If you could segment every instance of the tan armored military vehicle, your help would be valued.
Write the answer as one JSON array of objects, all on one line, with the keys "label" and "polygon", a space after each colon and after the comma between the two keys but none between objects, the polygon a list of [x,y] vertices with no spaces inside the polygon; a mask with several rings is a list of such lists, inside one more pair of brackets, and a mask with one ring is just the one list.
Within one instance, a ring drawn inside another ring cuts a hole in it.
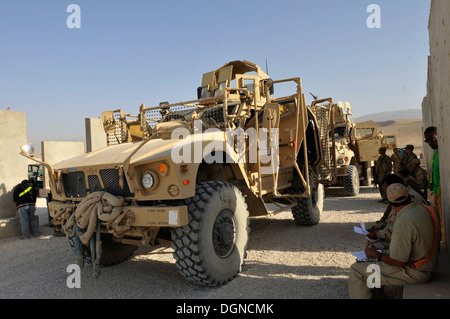
[{"label": "tan armored military vehicle", "polygon": [[[249,234],[249,217],[273,214],[288,209],[292,209],[293,219],[300,225],[314,225],[319,222],[323,201],[323,186],[316,181],[317,165],[323,159],[316,117],[306,105],[300,77],[274,81],[256,65],[247,61],[233,61],[214,71],[204,74],[196,100],[172,104],[164,103],[158,106],[147,108],[141,105],[139,115],[134,117],[121,111],[109,111],[102,114],[105,130],[116,144],[54,165],[45,164],[50,174],[52,201],[47,204],[55,225],[59,225],[69,238],[80,261],[89,259],[93,262],[95,274],[99,273],[99,264],[115,264],[129,257],[139,245],[172,245],[178,269],[184,277],[195,283],[212,286],[224,285],[238,274],[244,261]],[[274,86],[286,82],[294,83],[297,89],[292,95],[279,98],[272,97]],[[22,155],[29,157],[26,146],[22,148]]]},{"label": "tan armored military vehicle", "polygon": [[384,136],[378,132],[375,122],[371,121],[356,123],[349,117],[353,115],[351,107],[349,103],[334,103],[332,98],[325,99],[316,99],[311,104],[311,108],[316,116],[319,126],[321,137],[323,152],[323,161],[320,166],[318,177],[319,182],[327,186],[343,186],[346,194],[351,196],[355,196],[359,194],[360,185],[366,186],[372,184],[372,168],[379,155],[378,151],[381,146],[389,148],[394,148],[396,144],[396,140],[395,135]]}]

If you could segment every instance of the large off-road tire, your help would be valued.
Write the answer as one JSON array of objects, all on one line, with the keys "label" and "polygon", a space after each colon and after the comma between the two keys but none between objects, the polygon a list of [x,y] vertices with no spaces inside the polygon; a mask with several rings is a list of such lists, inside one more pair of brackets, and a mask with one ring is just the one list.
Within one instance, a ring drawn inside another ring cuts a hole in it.
[{"label": "large off-road tire", "polygon": [[357,167],[353,165],[349,165],[347,169],[348,169],[348,173],[346,177],[344,175],[343,182],[344,189],[347,195],[352,196],[357,196],[359,193],[360,184],[359,175],[357,169]]},{"label": "large off-road tire", "polygon": [[[297,205],[291,209],[293,217],[297,224],[304,226],[313,226],[318,224],[320,220],[320,216],[322,212],[323,208],[324,196],[324,187],[321,183],[316,186],[316,182],[313,174],[310,172],[309,177],[311,188],[311,196],[306,198],[300,197],[295,198]],[[300,194],[304,192],[304,188],[293,188],[288,189],[291,194]]]},{"label": "large off-road tire", "polygon": [[134,245],[129,245],[118,243],[114,243],[107,240],[102,240],[100,264],[104,266],[112,266],[120,263],[130,258],[139,246]]},{"label": "large off-road tire", "polygon": [[240,271],[245,258],[249,231],[249,215],[244,197],[236,187],[228,183],[218,182],[207,182],[196,185],[196,195],[186,200],[186,205],[188,205],[189,219],[188,225],[176,229],[172,234],[174,257],[178,268],[181,274],[194,283],[209,286],[221,286],[233,279]]}]

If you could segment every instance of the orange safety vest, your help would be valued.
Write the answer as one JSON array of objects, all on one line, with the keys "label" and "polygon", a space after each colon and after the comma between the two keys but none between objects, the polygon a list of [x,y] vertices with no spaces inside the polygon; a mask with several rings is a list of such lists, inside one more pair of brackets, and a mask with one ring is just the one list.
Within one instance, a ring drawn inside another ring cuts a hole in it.
[{"label": "orange safety vest", "polygon": [[407,265],[413,269],[422,266],[428,262],[430,260],[433,253],[435,249],[436,243],[438,239],[438,228],[436,216],[434,212],[430,207],[426,205],[421,205],[425,207],[430,214],[431,219],[432,218],[434,229],[434,234],[433,243],[430,251],[428,255],[424,258],[415,262],[411,263]]}]

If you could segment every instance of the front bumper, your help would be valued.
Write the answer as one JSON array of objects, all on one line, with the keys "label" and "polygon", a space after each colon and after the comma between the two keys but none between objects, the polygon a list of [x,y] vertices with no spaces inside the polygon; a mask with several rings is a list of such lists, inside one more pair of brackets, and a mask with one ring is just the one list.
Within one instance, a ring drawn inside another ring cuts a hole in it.
[{"label": "front bumper", "polygon": [[339,167],[335,169],[335,174],[337,177],[346,176],[348,175],[348,167],[346,166],[342,166],[344,167]]},{"label": "front bumper", "polygon": [[[134,215],[134,219],[131,225],[133,227],[181,227],[188,224],[188,206],[123,206],[123,212],[131,211]],[[66,203],[53,201],[48,203],[48,207],[50,215],[53,219],[58,211],[71,207],[73,212],[77,207],[72,203]]]}]

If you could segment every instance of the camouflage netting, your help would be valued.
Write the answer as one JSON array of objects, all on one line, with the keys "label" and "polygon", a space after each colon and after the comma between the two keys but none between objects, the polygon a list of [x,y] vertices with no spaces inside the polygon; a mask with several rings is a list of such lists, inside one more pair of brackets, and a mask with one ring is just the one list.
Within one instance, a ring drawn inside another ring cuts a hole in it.
[{"label": "camouflage netting", "polygon": [[77,234],[83,244],[88,245],[90,239],[95,232],[99,220],[107,223],[107,229],[117,237],[121,237],[125,231],[131,228],[131,224],[134,219],[133,213],[129,211],[124,211],[123,207],[124,201],[123,197],[113,195],[107,192],[99,191],[91,194],[82,200],[74,212],[74,206],[59,209],[54,217],[55,221],[60,221],[63,229],[67,236],[72,237],[75,235],[74,227],[75,223],[82,231]]}]

